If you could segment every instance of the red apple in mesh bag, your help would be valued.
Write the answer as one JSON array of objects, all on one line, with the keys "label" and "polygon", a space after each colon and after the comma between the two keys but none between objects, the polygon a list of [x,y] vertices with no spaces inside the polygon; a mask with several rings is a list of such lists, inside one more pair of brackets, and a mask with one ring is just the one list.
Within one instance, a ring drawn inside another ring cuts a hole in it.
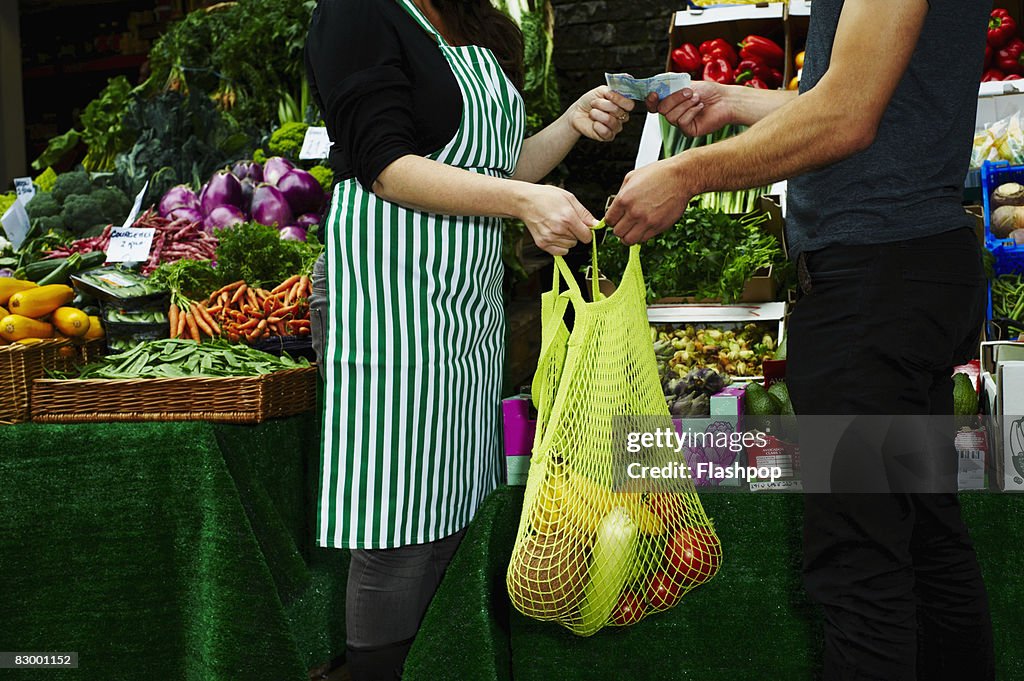
[{"label": "red apple in mesh bag", "polygon": [[630,625],[639,621],[642,617],[644,613],[644,603],[637,594],[630,590],[624,590],[621,595],[615,609],[612,614],[612,619],[615,624],[620,625]]},{"label": "red apple in mesh bag", "polygon": [[665,572],[658,572],[653,575],[649,584],[647,596],[652,609],[657,610],[665,609],[672,606],[678,601],[682,594],[683,590],[682,586],[669,574]]},{"label": "red apple in mesh bag", "polygon": [[678,529],[669,541],[666,551],[669,569],[684,586],[695,586],[707,581],[719,570],[721,555],[719,540],[707,529],[696,527]]}]

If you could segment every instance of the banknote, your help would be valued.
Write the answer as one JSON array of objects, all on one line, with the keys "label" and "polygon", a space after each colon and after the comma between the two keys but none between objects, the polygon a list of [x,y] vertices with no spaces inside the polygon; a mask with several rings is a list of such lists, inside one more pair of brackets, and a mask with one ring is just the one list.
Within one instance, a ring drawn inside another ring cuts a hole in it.
[{"label": "banknote", "polygon": [[685,73],[664,73],[646,78],[635,78],[629,74],[614,74],[606,73],[606,82],[613,91],[631,99],[639,101],[645,100],[650,92],[656,93],[659,98],[664,98],[673,93],[690,85],[690,75]]}]

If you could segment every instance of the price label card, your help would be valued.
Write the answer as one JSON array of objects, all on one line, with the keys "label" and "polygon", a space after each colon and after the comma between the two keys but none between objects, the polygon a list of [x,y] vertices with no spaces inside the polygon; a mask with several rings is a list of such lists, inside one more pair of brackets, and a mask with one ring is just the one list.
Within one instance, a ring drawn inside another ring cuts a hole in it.
[{"label": "price label card", "polygon": [[306,131],[302,147],[299,156],[299,160],[319,160],[327,158],[329,154],[331,143],[325,127],[309,127]]},{"label": "price label card", "polygon": [[16,195],[22,204],[27,204],[34,196],[36,192],[35,186],[30,177],[22,177],[18,178],[14,178],[14,183]]},{"label": "price label card", "polygon": [[30,221],[24,205],[22,201],[18,200],[13,203],[0,219],[4,231],[7,239],[15,250],[19,250],[25,239],[30,227]]},{"label": "price label card", "polygon": [[[130,227],[135,221],[141,208],[142,203],[148,188],[148,180],[136,197],[132,208],[127,218],[123,224],[124,229]],[[148,258],[148,250],[146,257],[141,260],[144,260]],[[122,263],[126,261],[118,261]]]},{"label": "price label card", "polygon": [[109,245],[106,251],[108,262],[143,262],[149,259],[150,251],[155,232],[155,228],[133,228],[124,227],[120,228],[112,228]]}]

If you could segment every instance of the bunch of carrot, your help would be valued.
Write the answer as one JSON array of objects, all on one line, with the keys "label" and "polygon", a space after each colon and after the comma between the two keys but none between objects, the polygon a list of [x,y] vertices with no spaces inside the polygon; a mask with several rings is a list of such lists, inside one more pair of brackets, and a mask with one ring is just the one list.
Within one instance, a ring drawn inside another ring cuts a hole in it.
[{"label": "bunch of carrot", "polygon": [[171,337],[177,337],[186,334],[198,341],[203,336],[222,336],[233,342],[254,342],[268,336],[304,336],[310,333],[308,298],[311,292],[311,283],[308,276],[294,275],[269,291],[262,288],[249,286],[243,281],[237,281],[213,292],[206,301],[187,304],[178,305],[172,304],[170,309]]}]

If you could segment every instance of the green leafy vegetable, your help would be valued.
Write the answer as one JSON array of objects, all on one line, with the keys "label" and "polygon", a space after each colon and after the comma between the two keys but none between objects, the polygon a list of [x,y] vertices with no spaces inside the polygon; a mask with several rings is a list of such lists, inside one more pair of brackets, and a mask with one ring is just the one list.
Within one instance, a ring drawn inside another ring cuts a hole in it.
[{"label": "green leafy vegetable", "polygon": [[274,156],[280,156],[290,159],[297,160],[302,147],[308,124],[301,122],[289,122],[284,124],[272,133],[267,144],[267,150]]},{"label": "green leafy vegetable", "polygon": [[296,274],[309,274],[323,247],[317,241],[289,241],[280,239],[278,229],[250,222],[215,232],[219,240],[216,252],[217,272],[224,284],[239,280],[245,280],[249,286],[273,286]]},{"label": "green leafy vegetable", "polygon": [[209,261],[184,258],[174,262],[161,264],[151,273],[149,279],[156,286],[168,289],[175,298],[185,297],[191,300],[205,299],[209,293],[221,285],[220,273]]},{"label": "green leafy vegetable", "polygon": [[[641,259],[647,282],[649,300],[673,296],[690,296],[700,299],[717,299],[728,304],[736,301],[741,295],[746,281],[760,269],[771,265],[782,270],[787,265],[778,239],[759,228],[768,216],[751,214],[737,221],[724,213],[691,207],[674,227],[649,241],[641,252]],[[628,258],[628,248],[613,236],[607,235],[599,248],[599,262],[605,274],[617,279],[624,271]]]}]

